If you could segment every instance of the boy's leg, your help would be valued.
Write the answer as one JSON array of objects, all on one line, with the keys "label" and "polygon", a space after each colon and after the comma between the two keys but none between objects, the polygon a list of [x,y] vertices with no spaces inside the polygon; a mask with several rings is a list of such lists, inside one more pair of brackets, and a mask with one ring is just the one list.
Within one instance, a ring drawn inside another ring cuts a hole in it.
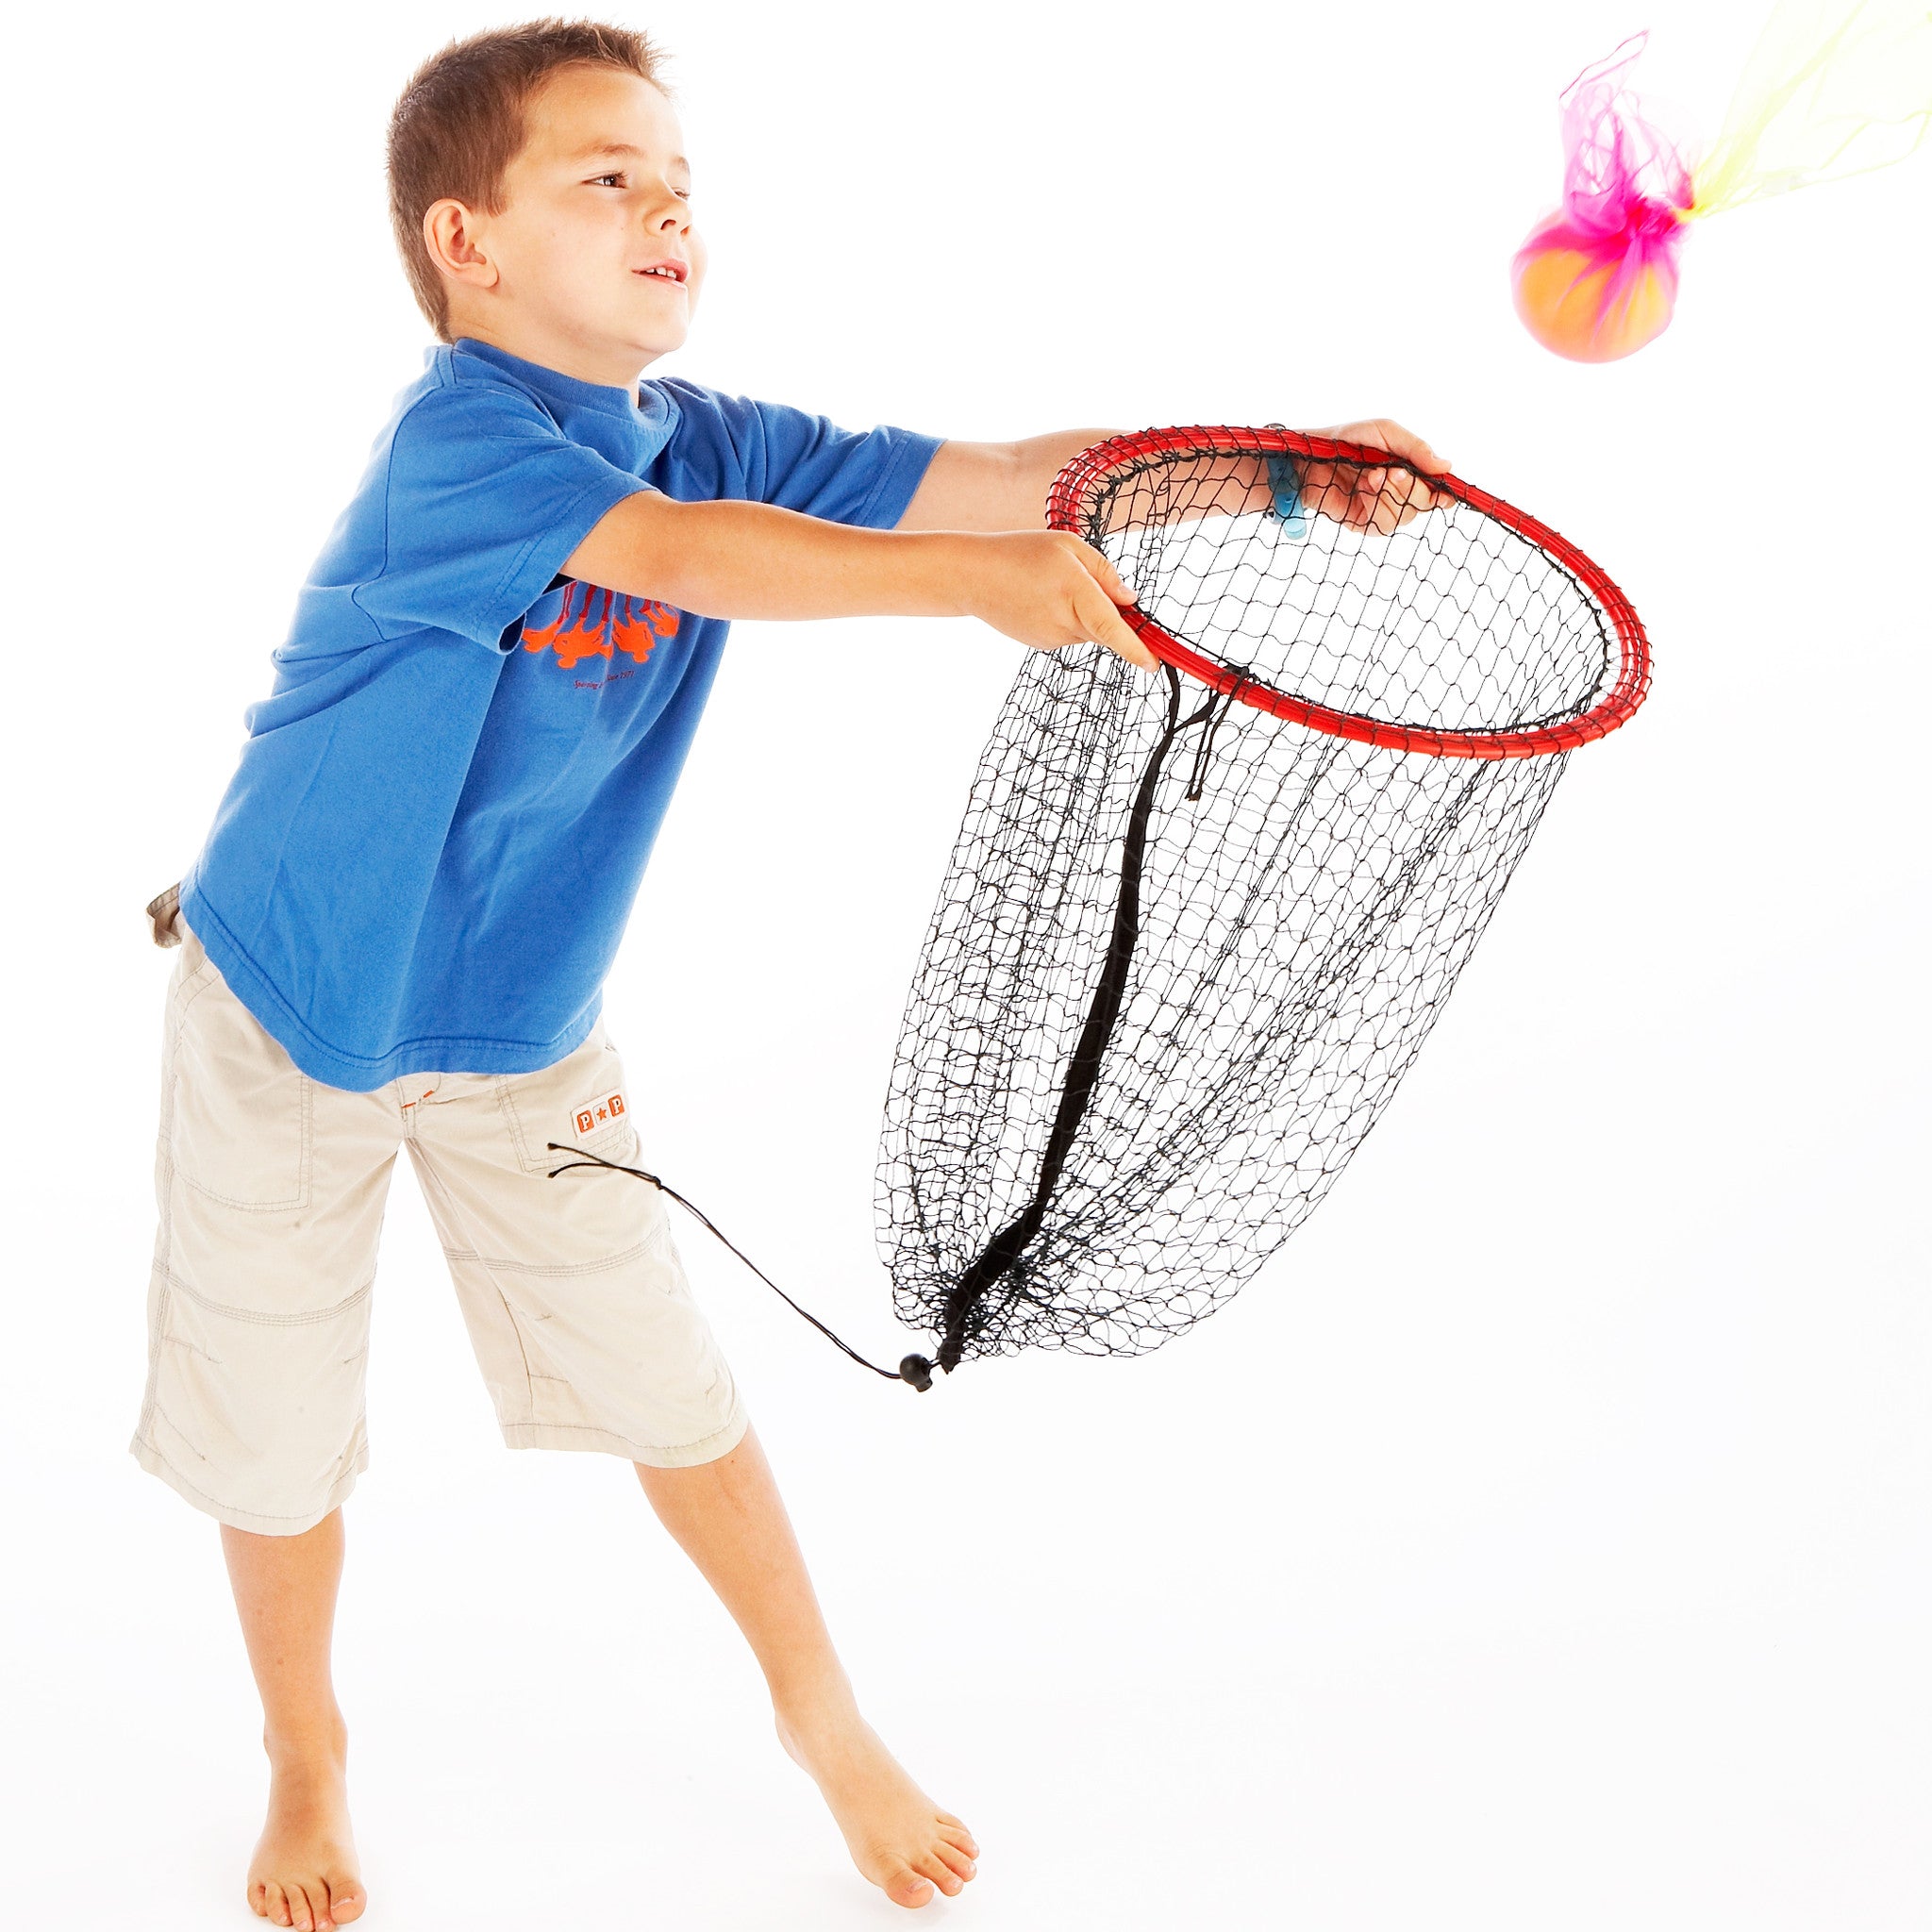
[{"label": "boy's leg", "polygon": [[339,1507],[367,1459],[362,1394],[371,1291],[387,1187],[408,1106],[405,1092],[343,1092],[306,1078],[238,1000],[176,910],[168,924],[182,944],[168,1000],[156,1173],[159,1224],[149,1291],[149,1374],[131,1450],[142,1465],[221,1523],[230,1575],[262,1702],[273,1777],[269,1817],[247,1886],[254,1909],[283,1926],[325,1927],[360,1917],[364,1903],[342,1807],[341,1720],[329,1687],[328,1642],[342,1551]]},{"label": "boy's leg", "polygon": [[342,1566],[343,1530],[340,1508],[302,1534],[285,1537],[259,1535],[223,1524],[222,1541],[235,1599],[264,1715],[263,1742],[272,1767],[268,1816],[248,1872],[247,1899],[252,1908],[275,1925],[317,1932],[358,1919],[365,1907],[345,1799],[346,1730],[331,1687],[330,1652],[334,1612]]},{"label": "boy's leg", "polygon": [[978,1846],[959,1819],[933,1805],[861,1717],[834,1648],[768,1461],[749,1429],[733,1449],[712,1461],[679,1469],[635,1464],[641,1483],[660,1520],[704,1574],[743,1632],[767,1678],[780,1741],[819,1786],[861,1873],[903,1907],[920,1907],[931,1900],[934,1886],[954,1896],[974,1874]]},{"label": "boy's leg", "polygon": [[445,1077],[413,1108],[407,1136],[507,1441],[516,1446],[611,1451],[633,1460],[650,1501],[743,1629],[770,1682],[781,1740],[820,1786],[862,1872],[898,1903],[914,1907],[971,1877],[977,1850],[964,1825],[927,1800],[861,1719],[832,1646],[787,1516],[728,1369],[682,1274],[657,1189],[593,1166],[558,1173],[572,1158],[551,1142],[626,1163],[638,1159],[621,1060],[599,1026],[573,1055],[533,1074]]}]

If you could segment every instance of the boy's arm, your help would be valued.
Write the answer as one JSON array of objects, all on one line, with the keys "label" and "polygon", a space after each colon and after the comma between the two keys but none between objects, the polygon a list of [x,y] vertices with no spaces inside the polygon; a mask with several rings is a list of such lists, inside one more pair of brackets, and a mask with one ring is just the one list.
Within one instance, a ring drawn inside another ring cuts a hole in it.
[{"label": "boy's arm", "polygon": [[[630,495],[607,513],[566,561],[564,573],[581,581],[715,617],[797,619],[864,615],[972,615],[1040,649],[1091,639],[1147,670],[1156,660],[1117,612],[1134,596],[1100,552],[1071,535],[1041,529],[1051,478],[1071,457],[1112,432],[1075,429],[1005,444],[942,443],[895,530],[878,531],[828,522],[765,504],[726,500],[683,503],[651,491]],[[1308,463],[1302,477],[1309,507],[1357,527],[1392,528],[1426,506],[1402,475]],[[1379,420],[1320,432],[1390,450],[1427,473],[1447,470],[1444,460],[1401,425]],[[1231,477],[1223,512],[1273,501],[1259,463],[1254,478]]]},{"label": "boy's arm", "polygon": [[[1047,493],[1059,469],[1080,451],[1122,432],[1101,428],[1058,432],[1008,443],[941,443],[897,527],[898,531],[1034,529],[1043,525]],[[1435,492],[1418,489],[1403,474],[1308,462],[1300,467],[1304,505],[1357,528],[1392,529],[1432,504]],[[1270,508],[1274,496],[1263,464],[1233,465],[1216,458],[1217,490],[1190,503],[1190,515],[1230,514]],[[1441,474],[1450,466],[1420,438],[1389,419],[1374,419],[1312,431],[1318,435],[1388,450],[1425,474]]]},{"label": "boy's arm", "polygon": [[983,443],[947,441],[936,453],[896,528],[900,531],[994,531],[1036,529],[1044,525],[1047,492],[1060,468],[1082,450],[1120,433],[1107,428],[1058,432],[1013,442]]},{"label": "boy's arm", "polygon": [[1100,553],[1064,532],[876,531],[828,522],[768,505],[736,501],[679,502],[655,491],[640,491],[606,513],[564,564],[566,575],[623,593],[656,598],[692,613],[723,618],[804,619],[863,615],[975,616],[1023,642],[1043,649],[1090,639],[1150,671],[1156,661],[1118,613],[1133,595]]}]

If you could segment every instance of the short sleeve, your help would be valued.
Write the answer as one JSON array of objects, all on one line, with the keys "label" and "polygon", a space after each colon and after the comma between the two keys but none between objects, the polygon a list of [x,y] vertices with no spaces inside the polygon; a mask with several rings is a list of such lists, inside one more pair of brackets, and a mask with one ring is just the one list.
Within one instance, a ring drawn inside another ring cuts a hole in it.
[{"label": "short sleeve", "polygon": [[381,570],[357,589],[356,601],[385,632],[421,626],[448,630],[492,647],[539,598],[583,539],[616,503],[648,486],[641,478],[569,438],[533,398],[517,390],[475,382],[432,391],[419,399],[395,426],[390,452],[384,508],[384,551]]},{"label": "short sleeve", "polygon": [[709,481],[716,493],[762,502],[834,522],[874,528],[891,528],[900,520],[942,440],[889,425],[863,431],[845,430],[825,418],[788,406],[732,396],[679,380],[662,385],[675,394],[680,421],[669,454],[691,469],[713,472]]}]

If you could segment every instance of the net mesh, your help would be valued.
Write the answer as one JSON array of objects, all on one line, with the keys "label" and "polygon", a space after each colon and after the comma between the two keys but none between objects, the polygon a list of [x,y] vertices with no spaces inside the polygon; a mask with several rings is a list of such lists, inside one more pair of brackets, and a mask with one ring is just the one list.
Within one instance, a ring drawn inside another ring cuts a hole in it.
[{"label": "net mesh", "polygon": [[[1461,487],[1430,486],[1402,466],[1293,438],[1291,458],[1224,444],[1257,432],[1164,432],[1166,443],[1093,465],[1064,514],[1126,577],[1150,641],[1228,687],[1166,664],[1152,676],[1094,645],[1027,656],[984,751],[910,992],[888,1099],[877,1187],[879,1241],[901,1320],[940,1336],[939,1365],[1035,1346],[1128,1354],[1158,1346],[1232,1295],[1320,1201],[1394,1092],[1491,914],[1568,758],[1629,663],[1603,601],[1533,536],[1521,534]],[[1320,715],[1325,729],[1261,707]]]}]

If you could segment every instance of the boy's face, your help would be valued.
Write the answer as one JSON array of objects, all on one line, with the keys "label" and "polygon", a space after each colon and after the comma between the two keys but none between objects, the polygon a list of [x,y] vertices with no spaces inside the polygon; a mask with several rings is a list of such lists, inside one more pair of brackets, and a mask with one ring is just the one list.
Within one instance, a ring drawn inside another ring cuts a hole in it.
[{"label": "boy's face", "polygon": [[452,333],[478,333],[517,353],[594,381],[629,385],[645,363],[683,345],[706,264],[705,248],[691,222],[690,172],[677,118],[661,92],[637,75],[603,68],[572,66],[554,74],[526,107],[526,141],[505,173],[503,210],[472,216],[475,245],[495,271],[493,285],[459,284],[452,289]]}]

